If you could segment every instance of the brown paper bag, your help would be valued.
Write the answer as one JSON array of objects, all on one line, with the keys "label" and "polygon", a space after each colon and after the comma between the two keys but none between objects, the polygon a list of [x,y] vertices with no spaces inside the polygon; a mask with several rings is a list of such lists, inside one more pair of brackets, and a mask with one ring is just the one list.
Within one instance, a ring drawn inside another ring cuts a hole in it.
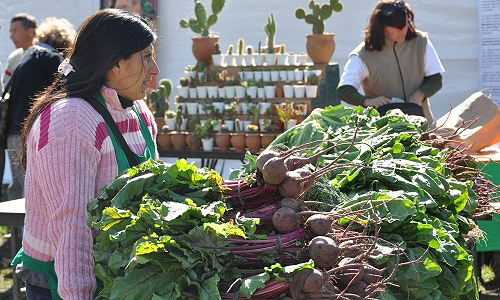
[{"label": "brown paper bag", "polygon": [[464,130],[459,129],[460,135],[454,139],[464,142],[460,147],[469,148],[471,152],[475,152],[483,148],[500,142],[500,111],[499,107],[481,92],[476,92],[451,111],[448,118],[448,113],[435,122],[437,129],[435,133],[446,136],[454,133],[456,129],[466,126],[477,118],[480,118],[472,124],[468,129]]}]

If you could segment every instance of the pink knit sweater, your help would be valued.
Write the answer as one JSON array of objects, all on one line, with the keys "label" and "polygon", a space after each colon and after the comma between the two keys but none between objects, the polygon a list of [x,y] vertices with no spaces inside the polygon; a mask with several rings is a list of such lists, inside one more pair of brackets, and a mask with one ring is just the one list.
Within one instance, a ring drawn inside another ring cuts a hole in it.
[{"label": "pink knit sweater", "polygon": [[[91,198],[96,197],[99,189],[112,182],[118,174],[117,164],[114,149],[103,119],[86,101],[76,98],[59,100],[43,111],[40,117],[36,120],[28,138],[27,153],[27,165],[25,186],[26,190],[26,214],[23,241],[24,250],[27,255],[42,261],[55,261],[55,268],[58,278],[58,293],[64,299],[90,299],[95,289],[95,279],[93,274],[92,237],[91,231],[86,224],[87,216],[86,205]],[[123,109],[114,89],[103,87],[102,94],[107,104],[108,109],[132,151],[140,155],[144,153],[145,143],[140,131],[137,117],[131,108]],[[154,141],[156,137],[157,129],[152,115],[144,101],[140,100],[134,103],[152,134]]]}]

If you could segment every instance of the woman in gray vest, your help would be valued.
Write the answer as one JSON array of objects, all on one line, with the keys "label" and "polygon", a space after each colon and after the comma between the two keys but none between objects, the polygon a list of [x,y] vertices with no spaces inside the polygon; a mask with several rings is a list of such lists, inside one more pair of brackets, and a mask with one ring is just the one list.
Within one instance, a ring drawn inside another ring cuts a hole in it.
[{"label": "woman in gray vest", "polygon": [[[338,91],[340,99],[355,105],[378,108],[391,103],[404,102],[414,103],[421,107],[424,115],[428,120],[429,124],[432,124],[432,115],[429,104],[428,98],[437,92],[442,86],[442,73],[444,69],[435,50],[426,33],[417,30],[414,24],[414,14],[410,6],[402,0],[391,0],[378,2],[371,14],[368,26],[365,31],[365,39],[351,53],[339,83]],[[365,95],[357,91],[362,85]]]}]

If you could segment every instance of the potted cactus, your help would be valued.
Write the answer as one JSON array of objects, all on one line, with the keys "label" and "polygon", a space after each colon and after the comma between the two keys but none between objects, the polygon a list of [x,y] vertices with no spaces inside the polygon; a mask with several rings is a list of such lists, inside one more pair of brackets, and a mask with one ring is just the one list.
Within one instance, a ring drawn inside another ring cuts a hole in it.
[{"label": "potted cactus", "polygon": [[205,151],[211,151],[213,150],[214,140],[214,127],[219,122],[211,119],[208,119],[204,122],[196,125],[193,133],[196,137],[201,138],[204,152]]},{"label": "potted cactus", "polygon": [[169,108],[169,97],[171,93],[172,89],[172,82],[168,79],[161,79],[159,83],[158,89],[152,91],[148,96],[148,105],[150,109],[153,113],[157,124],[157,128],[161,130],[161,129],[165,123],[164,119],[165,113]]},{"label": "potted cactus", "polygon": [[276,25],[273,14],[272,13],[270,17],[268,17],[268,21],[264,28],[267,36],[267,49],[265,58],[266,58],[267,65],[275,65],[276,63],[276,56],[274,42],[274,38],[276,31]]},{"label": "potted cactus", "polygon": [[262,125],[264,133],[260,133],[262,147],[265,149],[270,144],[275,140],[277,135],[276,130],[277,132],[277,126],[273,124],[271,120],[269,119],[264,119]]},{"label": "potted cactus", "polygon": [[343,5],[337,0],[331,0],[327,3],[322,5],[314,0],[309,1],[309,8],[313,11],[307,15],[304,8],[298,8],[295,12],[295,16],[299,19],[304,19],[307,23],[312,25],[312,35],[306,35],[307,39],[306,48],[309,56],[314,64],[328,64],[335,50],[334,33],[324,33],[324,21],[331,16],[334,11],[339,12],[343,10]]},{"label": "potted cactus", "polygon": [[223,8],[226,0],[211,0],[211,7],[212,13],[209,17],[204,6],[199,0],[194,0],[194,6],[195,18],[188,19],[182,19],[179,24],[183,28],[190,28],[194,33],[202,35],[199,37],[192,37],[193,42],[192,49],[195,58],[200,62],[204,62],[207,64],[212,64],[212,55],[215,51],[215,45],[218,41],[218,36],[210,35],[210,27],[214,25],[217,21],[217,14],[219,14]]},{"label": "potted cactus", "polygon": [[247,131],[250,133],[245,134],[245,144],[252,153],[256,153],[259,152],[261,145],[261,138],[259,133],[259,129],[258,125],[253,124],[249,124],[247,127]]},{"label": "potted cactus", "polygon": [[234,146],[235,151],[243,152],[245,149],[245,134],[240,131],[240,125],[241,127],[240,121],[239,119],[235,119],[235,127],[236,133],[231,133],[231,144],[233,148]]},{"label": "potted cactus", "polygon": [[219,43],[216,43],[214,47],[214,52],[212,55],[212,60],[214,65],[216,66],[220,66],[224,65],[225,56],[226,55],[221,53],[220,47]]},{"label": "potted cactus", "polygon": [[157,137],[157,145],[160,150],[167,150],[172,148],[171,137],[170,128],[166,125],[164,125],[159,131]]},{"label": "potted cactus", "polygon": [[222,124],[220,130],[216,133],[215,138],[215,144],[219,149],[220,150],[227,151],[230,149],[231,143],[230,144],[231,137],[228,129],[226,125],[227,124]]},{"label": "potted cactus", "polygon": [[307,98],[316,98],[318,89],[318,86],[320,82],[320,77],[315,74],[312,74],[307,77],[306,82],[305,93]]},{"label": "potted cactus", "polygon": [[239,38],[238,41],[238,49],[236,57],[235,55],[236,61],[236,65],[238,66],[242,66],[246,65],[245,60],[245,56],[246,56],[244,52],[245,42],[243,38]]}]

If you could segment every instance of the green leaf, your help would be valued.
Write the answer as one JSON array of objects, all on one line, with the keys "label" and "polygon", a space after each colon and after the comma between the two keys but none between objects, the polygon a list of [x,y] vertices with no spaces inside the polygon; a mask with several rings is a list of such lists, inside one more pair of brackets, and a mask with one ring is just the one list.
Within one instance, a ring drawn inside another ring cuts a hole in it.
[{"label": "green leaf", "polygon": [[168,284],[167,277],[161,272],[161,268],[152,265],[141,269],[136,269],[122,277],[118,278],[113,281],[113,287],[110,299],[115,300],[127,300],[146,299],[150,299],[158,286]]},{"label": "green leaf", "polygon": [[262,273],[251,277],[244,280],[241,286],[239,291],[241,296],[245,297],[246,298],[251,298],[252,294],[258,289],[260,289],[265,287],[267,281],[271,278],[269,274],[266,272],[267,273]]},{"label": "green leaf", "polygon": [[195,14],[197,21],[200,25],[205,24],[207,21],[206,11],[202,3],[200,2],[196,2],[195,5]]},{"label": "green leaf", "polygon": [[108,207],[103,210],[103,215],[101,220],[99,223],[99,229],[105,231],[106,231],[120,223],[127,221],[127,225],[131,220],[131,213],[130,211],[120,210],[115,207]]},{"label": "green leaf", "polygon": [[212,26],[216,23],[218,19],[216,15],[214,14],[212,15],[210,15],[207,20],[207,28],[211,27]]},{"label": "green leaf", "polygon": [[224,6],[225,2],[225,0],[213,0],[211,4],[212,9],[212,13],[215,14],[216,14],[220,13]]},{"label": "green leaf", "polygon": [[200,300],[213,300],[211,299],[219,300],[221,299],[220,294],[218,287],[218,284],[220,279],[218,275],[215,275],[203,281],[201,285],[198,288],[199,294],[198,296]]}]

